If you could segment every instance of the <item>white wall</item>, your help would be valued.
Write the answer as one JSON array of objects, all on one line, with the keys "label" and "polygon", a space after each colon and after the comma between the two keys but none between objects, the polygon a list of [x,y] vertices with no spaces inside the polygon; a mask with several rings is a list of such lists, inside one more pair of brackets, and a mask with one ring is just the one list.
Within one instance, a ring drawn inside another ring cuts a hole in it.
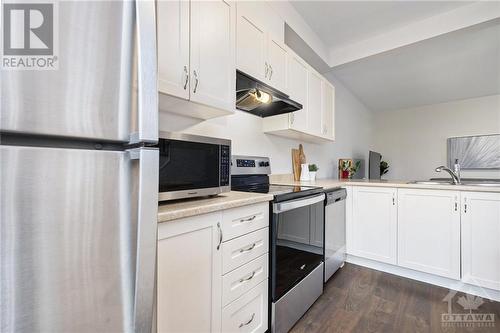
[{"label": "white wall", "polygon": [[[262,118],[237,110],[234,115],[217,118],[206,121],[183,117],[165,113],[160,113],[160,130],[167,131],[181,131],[186,133],[232,139],[232,154],[267,156],[271,158],[272,174],[292,173],[291,154],[291,148],[298,148],[299,141],[284,138],[277,136],[262,133]],[[342,158],[367,158],[367,154],[372,141],[372,113],[345,88],[332,77],[328,75],[328,79],[336,86],[336,112],[335,119],[336,141],[332,143],[320,144],[313,144],[303,143],[306,156],[308,163],[316,163],[320,169],[318,173],[318,178],[337,177],[337,159]]]},{"label": "white wall", "polygon": [[[426,106],[402,110],[374,113],[375,149],[383,155],[383,159],[388,161],[391,169],[385,178],[390,179],[419,180],[435,177],[447,177],[447,174],[440,174],[433,171],[435,167],[447,164],[447,154],[446,139],[450,137],[473,135],[500,134],[500,95],[489,96]],[[462,177],[500,178],[500,171],[462,171]]]}]

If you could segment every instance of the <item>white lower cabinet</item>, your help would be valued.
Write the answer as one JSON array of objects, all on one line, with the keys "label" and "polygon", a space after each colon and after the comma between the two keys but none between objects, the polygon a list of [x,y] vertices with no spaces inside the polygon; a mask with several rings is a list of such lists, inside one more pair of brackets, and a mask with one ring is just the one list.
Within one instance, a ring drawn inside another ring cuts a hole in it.
[{"label": "white lower cabinet", "polygon": [[460,192],[455,191],[412,189],[398,189],[398,265],[404,267],[453,279],[460,280]]},{"label": "white lower cabinet", "polygon": [[348,246],[350,254],[391,264],[396,264],[397,258],[397,211],[396,202],[397,190],[393,188],[353,187],[352,194],[352,218],[349,228],[350,243]]},{"label": "white lower cabinet", "polygon": [[[252,205],[161,223],[158,227],[157,286],[157,332],[265,332],[267,328],[267,310],[269,250],[269,207],[266,203]],[[239,222],[241,226],[236,227]]]},{"label": "white lower cabinet", "polygon": [[223,293],[222,297],[224,306],[235,300],[264,280],[268,279],[268,270],[269,258],[267,253],[228,273],[223,276]]},{"label": "white lower cabinet", "polygon": [[220,235],[218,227],[221,221],[221,213],[213,213],[160,224],[158,230],[157,303],[157,332],[221,332],[222,287],[222,252],[217,249]]},{"label": "white lower cabinet", "polygon": [[500,193],[472,192],[449,190],[419,189],[358,186],[347,186],[348,196],[346,202],[346,250],[349,255],[361,258],[395,265],[405,269],[422,272],[454,280],[459,280],[470,285],[500,291]]},{"label": "white lower cabinet", "polygon": [[462,227],[462,280],[467,283],[500,291],[500,193],[463,192],[461,197],[462,203],[461,223]]},{"label": "white lower cabinet", "polygon": [[268,300],[268,284],[267,279],[224,308],[222,312],[222,332],[246,332],[259,333],[267,331],[268,323],[268,308],[267,304]]}]

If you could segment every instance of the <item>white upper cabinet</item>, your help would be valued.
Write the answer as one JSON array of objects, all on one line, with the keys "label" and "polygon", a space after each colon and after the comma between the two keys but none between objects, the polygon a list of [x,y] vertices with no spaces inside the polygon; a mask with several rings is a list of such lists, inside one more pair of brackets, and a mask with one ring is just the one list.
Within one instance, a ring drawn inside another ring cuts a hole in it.
[{"label": "white upper cabinet", "polygon": [[334,140],[335,136],[334,129],[335,100],[335,88],[328,82],[325,79],[322,83],[322,129],[322,134],[328,138]]},{"label": "white upper cabinet", "polygon": [[307,109],[307,91],[308,65],[303,60],[294,54],[289,53],[288,64],[288,86],[290,98],[303,105],[302,110],[296,111],[289,115],[290,119],[290,128],[303,132],[307,131],[308,116]]},{"label": "white upper cabinet", "polygon": [[237,64],[237,68],[241,71],[283,92],[287,92],[286,70],[287,52],[284,43],[284,22],[272,9],[269,5],[264,2],[254,1],[242,1],[237,3],[237,49],[236,54]]},{"label": "white upper cabinet", "polygon": [[235,103],[235,31],[236,7],[225,1],[191,1],[191,51],[190,55],[191,79],[191,97],[192,101],[222,109],[230,110],[234,109]]},{"label": "white upper cabinet", "polygon": [[467,283],[500,291],[500,193],[462,192],[462,212],[461,216],[462,232],[462,280]]},{"label": "white upper cabinet", "polygon": [[158,83],[159,91],[163,93],[173,95],[188,100],[189,96],[189,28],[190,16],[189,1],[180,0],[178,1],[159,1],[157,5],[158,62]]},{"label": "white upper cabinet", "polygon": [[288,92],[287,87],[287,83],[286,79],[287,71],[286,69],[287,65],[287,53],[285,48],[282,44],[278,42],[271,38],[268,43],[268,60],[269,58],[268,71],[269,85],[270,85],[283,92]]},{"label": "white upper cabinet", "polygon": [[265,81],[266,69],[266,59],[267,35],[265,27],[259,20],[259,14],[257,10],[256,5],[251,2],[239,2],[237,6],[237,68],[242,71],[262,81]]},{"label": "white upper cabinet", "polygon": [[308,133],[317,133],[322,134],[322,78],[319,74],[314,71],[309,71],[308,76],[307,98],[308,112]]},{"label": "white upper cabinet", "polygon": [[348,227],[349,241],[349,253],[357,256],[375,260],[391,264],[397,264],[397,208],[396,204],[397,196],[397,189],[393,188],[353,187],[352,193],[352,218]]},{"label": "white upper cabinet", "polygon": [[236,34],[236,8],[233,2],[218,0],[209,1],[157,1],[158,64],[159,72],[160,111],[172,112],[191,117],[206,119],[234,113],[235,104]]},{"label": "white upper cabinet", "polygon": [[398,262],[399,266],[458,280],[460,279],[460,192],[456,191],[412,189],[398,189]]},{"label": "white upper cabinet", "polygon": [[263,123],[263,132],[317,143],[334,140],[335,91],[333,86],[329,82],[289,48],[286,48],[287,61],[286,82],[288,93],[291,99],[299,103],[304,107],[300,110],[292,113],[264,118]]}]

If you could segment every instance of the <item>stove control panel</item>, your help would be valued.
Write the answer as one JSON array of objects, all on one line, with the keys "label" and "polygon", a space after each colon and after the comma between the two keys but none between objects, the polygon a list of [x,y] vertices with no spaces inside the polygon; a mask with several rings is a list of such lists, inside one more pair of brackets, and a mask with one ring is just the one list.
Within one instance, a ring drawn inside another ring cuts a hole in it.
[{"label": "stove control panel", "polygon": [[253,175],[257,174],[264,175],[269,175],[271,172],[270,165],[270,161],[268,157],[246,156],[233,155],[231,159],[231,175]]},{"label": "stove control panel", "polygon": [[[236,163],[237,167],[255,167],[256,165],[255,160],[249,159],[236,159]],[[260,167],[262,165],[260,164],[264,162],[258,162]]]}]

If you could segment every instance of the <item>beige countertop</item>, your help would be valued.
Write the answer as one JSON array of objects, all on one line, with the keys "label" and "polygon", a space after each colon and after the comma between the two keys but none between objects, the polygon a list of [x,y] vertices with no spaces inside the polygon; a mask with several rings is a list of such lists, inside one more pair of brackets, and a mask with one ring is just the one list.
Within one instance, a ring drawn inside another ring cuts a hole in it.
[{"label": "beige countertop", "polygon": [[457,185],[437,185],[415,184],[408,184],[409,181],[397,180],[350,180],[328,179],[318,179],[315,181],[294,181],[292,175],[274,175],[270,177],[273,184],[288,185],[319,186],[328,189],[339,188],[345,186],[362,186],[385,187],[405,188],[424,189],[451,190],[483,192],[500,192],[500,187],[493,187]]},{"label": "beige countertop", "polygon": [[214,197],[180,200],[169,202],[159,204],[158,211],[158,223],[169,221],[192,216],[199,215],[222,210],[273,200],[273,196],[268,194],[240,192],[231,191]]}]

